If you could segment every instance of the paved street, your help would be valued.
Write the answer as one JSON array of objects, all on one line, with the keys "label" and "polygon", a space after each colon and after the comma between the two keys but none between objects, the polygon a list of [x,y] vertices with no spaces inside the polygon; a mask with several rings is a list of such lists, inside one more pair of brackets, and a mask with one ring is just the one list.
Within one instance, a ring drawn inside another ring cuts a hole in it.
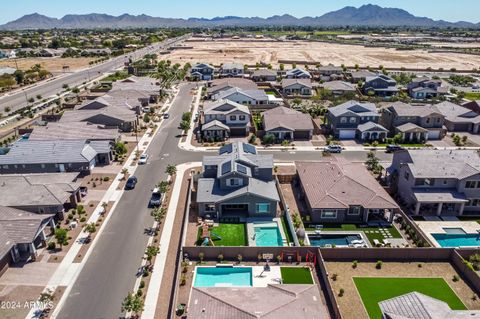
[{"label": "paved street", "polygon": [[[77,86],[96,78],[107,72],[111,72],[124,65],[125,60],[125,56],[122,56],[114,58],[104,63],[91,68],[68,74],[55,79],[51,79],[28,88],[24,90],[18,91],[10,95],[6,94],[0,97],[0,103],[1,107],[0,112],[3,111],[3,107],[11,107],[12,111],[19,109],[27,105],[26,98],[33,97],[39,95],[46,97],[52,96],[62,91],[63,90],[62,85],[67,84],[71,87]],[[136,51],[127,55],[135,59],[142,58],[145,54],[158,51],[167,45],[179,41],[177,37],[176,39],[171,39]]]},{"label": "paved street", "polygon": [[[153,185],[162,180],[166,179],[165,169],[168,164],[177,164],[189,162],[201,161],[205,153],[184,151],[178,148],[179,136],[181,131],[178,127],[182,113],[188,110],[193,98],[191,91],[195,84],[185,84],[180,87],[180,91],[172,106],[169,119],[163,123],[158,133],[147,151],[150,156],[148,165],[138,167],[135,175],[139,178],[139,183],[135,189],[124,193],[104,231],[101,235],[95,248],[80,274],[57,318],[89,318],[93,319],[122,317],[121,302],[128,292],[132,290],[136,278],[135,275],[140,264],[148,238],[144,233],[144,229],[151,226],[153,222],[147,206]],[[279,161],[306,160],[316,160],[321,158],[321,152],[269,151],[262,151],[262,153],[273,154],[275,159]],[[364,161],[366,157],[366,152],[359,151],[343,152],[342,156],[354,161]],[[391,159],[391,155],[379,151],[378,155],[382,161]]]}]

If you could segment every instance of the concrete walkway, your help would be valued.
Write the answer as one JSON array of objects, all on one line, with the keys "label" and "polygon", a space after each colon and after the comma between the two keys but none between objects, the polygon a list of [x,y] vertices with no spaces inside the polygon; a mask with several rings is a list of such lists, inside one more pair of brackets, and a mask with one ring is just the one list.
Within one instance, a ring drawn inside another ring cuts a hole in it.
[{"label": "concrete walkway", "polygon": [[[105,193],[100,202],[86,223],[96,223],[102,215],[103,211],[100,203],[113,201],[115,202],[111,208],[102,225],[98,230],[95,237],[91,243],[89,248],[81,263],[74,263],[74,260],[82,247],[82,239],[89,235],[83,231],[79,234],[74,243],[48,282],[47,286],[43,291],[53,291],[59,286],[68,286],[52,314],[51,318],[56,318],[72,287],[86,262],[87,261],[110,218],[114,214],[115,208],[124,191],[117,189],[123,178],[123,175],[120,171],[116,176],[113,182]],[[139,141],[139,146],[141,151],[146,150],[158,132],[164,120],[162,119],[158,124],[156,131],[150,137],[151,128],[148,129]],[[132,176],[139,165],[131,165],[135,157],[135,152],[132,152],[122,167],[127,169],[129,174]],[[39,308],[32,308],[26,318],[37,318]],[[166,105],[170,108],[178,90],[174,90],[174,97],[167,100]]]},{"label": "concrete walkway", "polygon": [[[143,312],[141,318],[148,319],[154,318],[155,314],[157,301],[161,286],[163,277],[164,269],[166,263],[168,250],[170,243],[172,229],[176,213],[178,201],[182,187],[182,182],[185,172],[195,167],[201,166],[201,162],[196,162],[192,163],[189,163],[178,165],[177,170],[176,178],[165,220],[163,229],[160,240],[160,252],[155,261],[147,293]],[[171,258],[175,258],[175,256],[168,256]]]}]

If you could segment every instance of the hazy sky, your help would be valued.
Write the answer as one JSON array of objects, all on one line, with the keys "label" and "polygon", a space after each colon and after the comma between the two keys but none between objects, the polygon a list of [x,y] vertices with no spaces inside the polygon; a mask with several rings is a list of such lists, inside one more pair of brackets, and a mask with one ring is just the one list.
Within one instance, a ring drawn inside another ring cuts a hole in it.
[{"label": "hazy sky", "polygon": [[136,14],[146,14],[159,17],[203,17],[207,18],[230,15],[243,16],[255,16],[266,17],[277,14],[279,15],[287,13],[298,17],[307,16],[318,16],[330,11],[339,9],[347,5],[356,7],[369,3],[376,4],[386,7],[396,7],[404,9],[418,16],[426,16],[436,19],[442,19],[450,21],[457,21],[461,20],[475,22],[480,22],[480,0],[374,0],[368,1],[348,0],[232,0],[86,0],[1,0],[0,23],[4,23],[18,18],[26,14],[37,12],[48,16],[60,18],[66,14],[104,13],[118,15],[125,13]]}]

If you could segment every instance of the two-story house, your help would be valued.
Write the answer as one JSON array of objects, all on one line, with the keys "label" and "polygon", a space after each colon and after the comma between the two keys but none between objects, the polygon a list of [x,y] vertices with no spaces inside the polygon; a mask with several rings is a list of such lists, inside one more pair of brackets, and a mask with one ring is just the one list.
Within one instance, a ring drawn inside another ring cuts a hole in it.
[{"label": "two-story house", "polygon": [[329,108],[326,117],[326,123],[327,127],[334,137],[340,139],[356,139],[367,141],[373,140],[382,141],[387,137],[388,130],[379,124],[378,125],[380,116],[374,103],[364,103],[352,100],[335,107]]},{"label": "two-story house", "polygon": [[314,223],[368,223],[371,219],[392,221],[398,207],[396,203],[391,197],[375,179],[362,163],[349,162],[332,157],[328,160],[324,160],[320,162],[296,162],[297,175],[301,189],[302,198],[305,202],[310,216],[310,220]]},{"label": "two-story house", "polygon": [[389,97],[394,96],[398,93],[397,82],[392,78],[386,75],[382,74],[370,77],[367,77],[363,85],[362,90],[364,94],[369,95],[373,95],[383,97]]},{"label": "two-story house", "polygon": [[395,102],[383,109],[380,123],[388,129],[392,135],[401,134],[404,142],[424,142],[428,140],[432,140],[441,139],[445,133],[443,128],[445,120],[445,116],[440,112],[436,106],[432,105],[417,105],[413,106],[402,102]]},{"label": "two-story house", "polygon": [[212,96],[212,99],[216,100],[225,99],[241,104],[250,105],[261,105],[268,104],[269,99],[265,91],[257,89],[251,90],[245,90],[235,87],[230,89],[222,91]]},{"label": "two-story house", "polygon": [[221,147],[217,156],[204,156],[203,161],[203,174],[198,180],[196,199],[200,216],[213,218],[232,217],[275,217],[277,213],[277,208],[279,197],[273,176],[273,155],[259,155],[255,147],[245,143],[237,142]]},{"label": "two-story house", "polygon": [[313,86],[311,80],[309,79],[283,79],[281,83],[282,91],[282,93],[286,96],[300,95],[301,96],[311,96],[312,94],[312,90]]},{"label": "two-story house", "polygon": [[310,72],[300,68],[295,68],[291,70],[288,70],[286,73],[286,78],[289,79],[311,79],[312,77],[310,73]]},{"label": "two-story house", "polygon": [[193,80],[212,80],[214,75],[214,67],[208,64],[202,63],[193,66],[190,71],[190,78]]},{"label": "two-story house", "polygon": [[439,216],[452,215],[480,215],[480,156],[477,150],[404,150],[395,152],[391,167],[387,169],[390,183],[402,201],[408,208],[410,213],[417,215],[435,215]]},{"label": "two-story house", "polygon": [[244,75],[244,68],[245,70],[244,64],[238,63],[225,63],[221,66],[220,71],[221,75],[225,77],[236,77],[240,76],[240,77]]},{"label": "two-story house", "polygon": [[231,101],[222,99],[206,105],[203,107],[202,118],[201,133],[203,138],[227,138],[233,136],[245,136],[249,134],[251,115],[248,106]]},{"label": "two-story house", "polygon": [[475,134],[480,134],[480,114],[468,108],[446,101],[435,105],[437,108],[445,117],[445,126],[449,132],[469,132]]},{"label": "two-story house", "polygon": [[427,77],[420,77],[412,80],[407,86],[410,97],[417,100],[430,99],[438,97],[442,93],[438,90],[441,86],[443,81],[439,80],[431,79]]}]

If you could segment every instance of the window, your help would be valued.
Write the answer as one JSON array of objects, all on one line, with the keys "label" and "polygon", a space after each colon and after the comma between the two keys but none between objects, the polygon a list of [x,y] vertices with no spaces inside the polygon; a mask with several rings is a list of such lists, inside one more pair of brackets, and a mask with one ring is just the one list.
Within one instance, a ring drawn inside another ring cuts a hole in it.
[{"label": "window", "polygon": [[321,213],[321,218],[330,219],[336,219],[337,217],[337,211],[333,210],[322,210]]},{"label": "window", "polygon": [[433,184],[433,180],[431,179],[424,178],[426,179],[424,179],[420,178],[415,180],[415,186],[432,186]]},{"label": "window", "polygon": [[3,165],[2,167],[3,169],[7,169],[10,167],[7,165]]},{"label": "window", "polygon": [[340,123],[346,123],[347,122],[347,118],[345,117],[341,117],[340,119]]},{"label": "window", "polygon": [[215,204],[205,204],[205,212],[212,212],[216,211]]},{"label": "window", "polygon": [[429,124],[430,122],[430,118],[426,118],[426,124]]},{"label": "window", "polygon": [[480,199],[470,199],[466,205],[466,206],[471,207],[476,207],[480,206]]},{"label": "window", "polygon": [[240,115],[239,118],[240,121],[245,121],[246,118],[245,115]]},{"label": "window", "polygon": [[447,179],[443,180],[443,184],[445,185],[449,182],[446,180]]},{"label": "window", "polygon": [[41,164],[41,168],[45,168],[45,164]]},{"label": "window", "polygon": [[350,215],[360,215],[361,207],[359,206],[352,206],[349,210],[347,214]]},{"label": "window", "polygon": [[466,188],[476,188],[477,182],[475,181],[467,181],[465,187]]},{"label": "window", "polygon": [[259,213],[269,213],[270,211],[270,204],[268,203],[260,203],[256,204],[256,212]]},{"label": "window", "polygon": [[236,115],[231,115],[230,118],[231,121],[236,121]]},{"label": "window", "polygon": [[437,118],[436,121],[438,123],[442,122],[441,121],[441,118]]},{"label": "window", "polygon": [[349,121],[351,122],[349,123],[356,123],[356,118],[354,117],[350,117]]},{"label": "window", "polygon": [[229,182],[229,186],[240,186],[244,183],[242,183],[242,179],[238,178],[232,178],[228,180]]}]

